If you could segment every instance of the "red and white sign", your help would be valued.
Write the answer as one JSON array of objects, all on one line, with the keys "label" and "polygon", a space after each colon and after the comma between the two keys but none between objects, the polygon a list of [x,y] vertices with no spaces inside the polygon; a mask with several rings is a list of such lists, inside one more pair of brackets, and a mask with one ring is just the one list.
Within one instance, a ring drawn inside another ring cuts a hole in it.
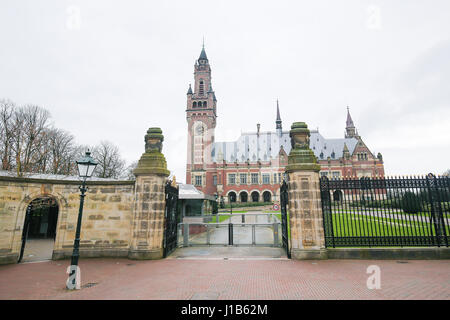
[{"label": "red and white sign", "polygon": [[276,211],[280,210],[280,208],[279,204],[275,203],[273,206],[273,210]]}]

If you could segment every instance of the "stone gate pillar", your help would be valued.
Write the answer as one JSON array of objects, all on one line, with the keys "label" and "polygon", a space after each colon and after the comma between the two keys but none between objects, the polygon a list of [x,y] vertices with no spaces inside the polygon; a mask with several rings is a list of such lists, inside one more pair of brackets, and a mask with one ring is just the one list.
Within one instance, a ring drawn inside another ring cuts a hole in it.
[{"label": "stone gate pillar", "polygon": [[169,173],[164,155],[161,153],[162,149],[163,136],[161,128],[150,128],[145,136],[145,153],[142,154],[137,167],[133,172],[136,177],[135,192],[135,199],[130,246],[128,257],[131,259],[159,259],[163,257],[164,212],[165,208],[165,184]]},{"label": "stone gate pillar", "polygon": [[288,157],[288,164],[285,171],[288,173],[289,211],[289,216],[291,243],[291,257],[294,259],[327,259],[324,239],[323,220],[321,205],[319,178],[320,167],[314,154],[309,145],[310,133],[305,122],[296,122],[292,124],[290,134],[292,148]]}]

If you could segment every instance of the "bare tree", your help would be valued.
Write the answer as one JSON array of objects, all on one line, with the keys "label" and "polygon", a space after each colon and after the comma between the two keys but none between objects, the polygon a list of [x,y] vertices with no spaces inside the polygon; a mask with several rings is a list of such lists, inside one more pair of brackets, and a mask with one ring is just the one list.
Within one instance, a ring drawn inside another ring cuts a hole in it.
[{"label": "bare tree", "polygon": [[125,161],[121,158],[120,153],[118,147],[107,141],[101,141],[100,145],[95,147],[92,152],[93,156],[98,162],[97,168],[95,173],[97,177],[106,178],[119,178],[123,173],[125,165]]},{"label": "bare tree", "polygon": [[13,158],[12,149],[12,139],[13,135],[12,120],[16,106],[12,101],[6,100],[0,100],[0,144],[1,170],[12,170],[12,156]]},{"label": "bare tree", "polygon": [[50,113],[46,110],[40,107],[32,105],[29,105],[24,107],[16,109],[13,115],[12,124],[13,131],[12,146],[15,158],[15,167],[18,176],[22,176],[24,172],[33,172],[38,171],[42,158],[41,149],[46,140],[46,133],[48,129],[48,124]]},{"label": "bare tree", "polygon": [[46,171],[44,168],[44,172],[48,172],[54,174],[63,174],[67,175],[71,174],[73,164],[72,163],[74,159],[73,154],[75,148],[73,135],[61,129],[51,128],[48,133],[46,146],[47,158],[50,162]]},{"label": "bare tree", "polygon": [[46,173],[68,175],[77,175],[76,161],[83,156],[87,150],[92,150],[92,156],[97,159],[99,163],[95,172],[95,176],[106,178],[123,178],[134,179],[132,171],[137,164],[133,164],[125,170],[125,162],[121,157],[118,147],[107,141],[102,141],[99,145],[92,148],[88,146],[75,144],[73,135],[66,131],[50,126],[49,122],[50,114],[47,110],[36,105],[18,106],[13,102],[3,99],[0,103],[0,159],[1,163],[0,170],[14,171],[17,176],[23,176],[24,172],[35,173]]},{"label": "bare tree", "polygon": [[127,167],[124,173],[123,178],[129,180],[135,180],[136,178],[133,172],[137,167],[138,163],[138,161],[134,161]]}]

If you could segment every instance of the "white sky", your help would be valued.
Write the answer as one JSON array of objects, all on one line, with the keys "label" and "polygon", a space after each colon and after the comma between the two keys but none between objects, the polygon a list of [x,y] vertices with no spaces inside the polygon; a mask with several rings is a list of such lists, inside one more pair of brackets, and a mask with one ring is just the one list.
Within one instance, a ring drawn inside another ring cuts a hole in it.
[{"label": "white sky", "polygon": [[241,131],[254,131],[260,122],[262,131],[275,129],[276,99],[279,98],[284,130],[295,121],[304,121],[312,128],[318,128],[326,138],[343,137],[348,104],[358,131],[371,150],[383,154],[387,174],[422,174],[430,172],[440,174],[450,167],[450,1],[375,1],[273,1],[110,1],[44,1],[1,0],[0,5],[0,98],[8,98],[20,104],[31,103],[50,109],[55,125],[72,133],[79,144],[95,144],[105,139],[117,144],[128,163],[138,159],[144,150],[143,136],[149,127],[161,127],[165,136],[164,149],[169,168],[181,183],[185,180],[187,122],[185,118],[186,94],[189,83],[193,83],[193,66],[200,53],[203,35],[212,71],[213,85],[218,101],[218,121],[215,141],[231,141],[237,139]]}]

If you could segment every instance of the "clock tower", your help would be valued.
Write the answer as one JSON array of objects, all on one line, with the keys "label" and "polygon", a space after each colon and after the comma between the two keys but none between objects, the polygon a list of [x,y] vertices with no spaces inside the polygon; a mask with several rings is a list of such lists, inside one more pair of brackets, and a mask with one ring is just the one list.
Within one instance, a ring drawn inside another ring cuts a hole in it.
[{"label": "clock tower", "polygon": [[189,86],[187,94],[187,100],[186,117],[188,124],[187,166],[186,171],[186,183],[195,185],[197,189],[207,194],[214,194],[216,190],[215,166],[212,162],[211,156],[212,148],[214,141],[214,134],[217,116],[216,111],[216,99],[215,94],[212,88],[211,77],[211,70],[204,46],[203,47],[201,53],[194,66],[194,87]]}]

